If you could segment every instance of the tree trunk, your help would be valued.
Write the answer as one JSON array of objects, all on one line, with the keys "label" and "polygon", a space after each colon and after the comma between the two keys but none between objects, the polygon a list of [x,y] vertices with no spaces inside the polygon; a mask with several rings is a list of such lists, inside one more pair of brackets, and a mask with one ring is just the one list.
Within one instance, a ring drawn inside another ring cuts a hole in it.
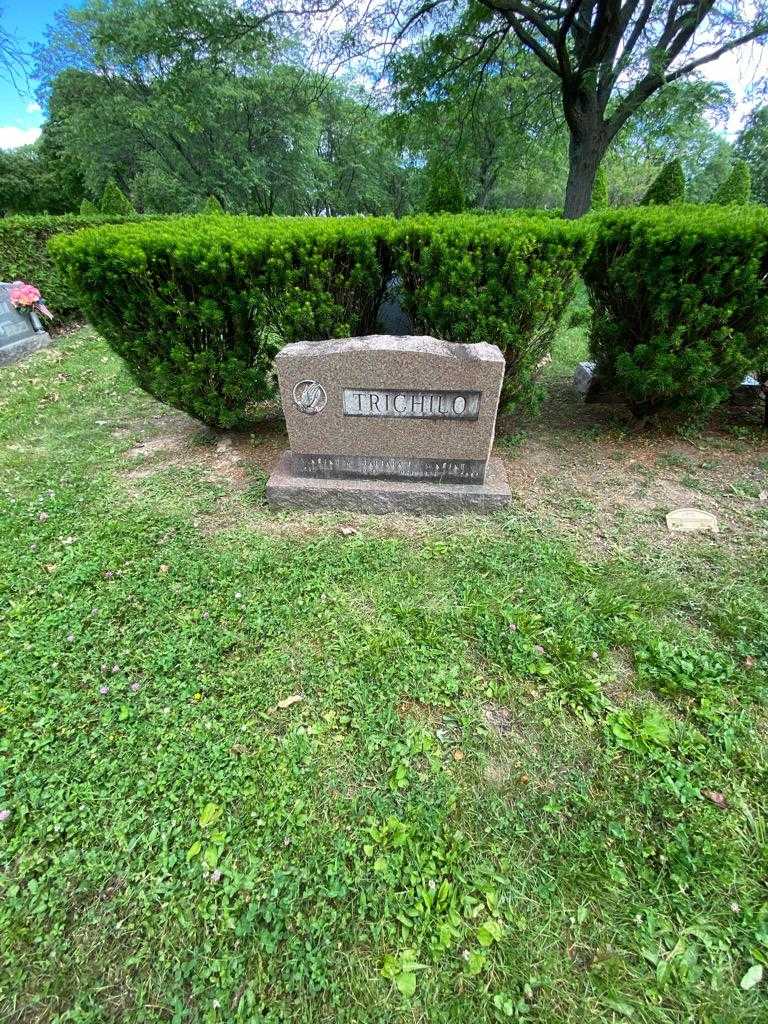
[{"label": "tree trunk", "polygon": [[588,213],[591,207],[592,193],[598,168],[607,148],[607,144],[602,141],[598,131],[575,134],[572,129],[569,146],[569,171],[566,189],[564,215],[568,219],[576,219]]}]

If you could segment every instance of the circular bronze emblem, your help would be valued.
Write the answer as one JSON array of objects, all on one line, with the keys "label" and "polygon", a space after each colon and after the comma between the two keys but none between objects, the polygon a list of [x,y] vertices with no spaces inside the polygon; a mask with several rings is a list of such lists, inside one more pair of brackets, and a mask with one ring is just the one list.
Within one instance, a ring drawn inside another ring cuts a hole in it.
[{"label": "circular bronze emblem", "polygon": [[322,411],[327,403],[327,396],[325,390],[319,382],[311,380],[305,380],[296,384],[293,390],[293,398],[298,409],[305,414],[316,414]]}]

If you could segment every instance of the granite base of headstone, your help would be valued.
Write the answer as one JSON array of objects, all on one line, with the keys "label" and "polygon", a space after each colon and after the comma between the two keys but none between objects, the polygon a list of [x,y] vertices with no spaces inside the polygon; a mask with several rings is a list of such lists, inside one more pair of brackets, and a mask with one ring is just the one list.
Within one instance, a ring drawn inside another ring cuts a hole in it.
[{"label": "granite base of headstone", "polygon": [[0,366],[10,364],[31,353],[50,344],[52,340],[49,334],[44,329],[36,313],[21,313],[10,300],[8,293],[11,284],[0,282]]},{"label": "granite base of headstone", "polygon": [[491,512],[508,505],[511,497],[503,465],[490,455],[505,364],[501,350],[489,344],[455,344],[428,337],[376,335],[367,337],[290,344],[275,359],[290,445],[267,482],[266,497],[271,507],[285,509],[340,509],[374,513],[402,512],[442,514],[464,511]]}]

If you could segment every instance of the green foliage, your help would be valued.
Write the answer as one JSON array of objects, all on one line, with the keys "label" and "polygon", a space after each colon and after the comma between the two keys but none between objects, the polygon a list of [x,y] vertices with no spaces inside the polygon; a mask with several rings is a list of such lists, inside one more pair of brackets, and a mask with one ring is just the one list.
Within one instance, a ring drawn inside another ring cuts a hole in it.
[{"label": "green foliage", "polygon": [[0,215],[60,214],[75,211],[83,194],[81,175],[78,164],[57,145],[57,134],[54,126],[49,121],[44,128],[43,135],[36,143],[11,150],[0,150]]},{"label": "green foliage", "polygon": [[426,172],[427,185],[423,205],[424,212],[432,214],[447,213],[461,213],[467,208],[467,201],[462,181],[454,163],[443,160],[428,164]]},{"label": "green foliage", "polygon": [[102,214],[113,216],[129,216],[136,212],[132,204],[113,179],[109,179],[105,185],[100,202],[99,209]]},{"label": "green foliage", "polygon": [[[70,153],[82,168],[88,193],[99,192],[108,178],[115,177],[142,211],[196,214],[208,195],[217,195],[228,213],[279,214],[338,214],[406,212],[410,205],[407,184],[416,171],[404,167],[385,129],[385,120],[375,104],[342,79],[310,71],[296,60],[298,45],[278,18],[254,19],[248,9],[230,0],[203,0],[197,5],[169,3],[158,0],[125,0],[119,3],[87,3],[58,16],[56,30],[36,52],[36,75],[50,95],[49,108]],[[109,66],[109,76],[94,70]]]},{"label": "green foliage", "polygon": [[465,214],[460,216],[422,217],[399,222],[394,234],[393,264],[402,277],[405,304],[418,331],[456,342],[488,342],[500,346],[507,364],[503,396],[506,405],[532,405],[537,398],[537,366],[549,352],[555,331],[573,293],[586,245],[586,236],[580,227],[552,216],[537,217]]},{"label": "green foliage", "polygon": [[392,222],[374,219],[198,217],[99,229],[56,241],[53,248],[90,321],[107,335],[140,384],[153,395],[212,425],[245,427],[252,419],[254,403],[274,395],[272,358],[284,342],[372,333],[388,274],[385,244]]},{"label": "green foliage", "polygon": [[752,185],[752,198],[757,202],[768,204],[768,105],[752,111],[736,141],[736,154],[748,163]]},{"label": "green foliage", "polygon": [[375,329],[377,310],[393,270],[401,274],[403,301],[420,331],[454,341],[498,343],[507,359],[506,400],[529,403],[535,392],[535,373],[572,292],[585,247],[581,231],[559,219],[445,215],[394,222],[386,219],[195,218],[103,229],[60,241],[54,251],[90,318],[128,362],[137,381],[155,396],[211,424],[242,427],[251,421],[254,402],[273,395],[272,357],[281,344],[296,340],[370,333]]},{"label": "green foliage", "polygon": [[626,210],[591,218],[596,242],[584,270],[593,310],[590,351],[606,383],[619,391],[640,416],[670,408],[688,415],[703,415],[726,399],[747,373],[768,365],[768,211],[755,207],[723,210],[716,207],[684,206],[659,210]]},{"label": "green foliage", "polygon": [[201,212],[205,215],[219,215],[224,213],[223,207],[220,201],[214,196],[210,195],[203,205]]},{"label": "green foliage", "polygon": [[641,204],[646,206],[675,204],[683,202],[685,198],[685,180],[682,165],[679,159],[675,158],[666,163],[646,193]]},{"label": "green foliage", "polygon": [[729,175],[712,196],[711,203],[718,205],[743,205],[749,203],[751,191],[751,178],[749,164],[744,160],[736,160]]},{"label": "green foliage", "polygon": [[94,202],[87,198],[83,198],[80,205],[80,214],[83,216],[91,216],[96,215],[100,212]]},{"label": "green foliage", "polygon": [[593,187],[592,196],[591,207],[593,211],[600,211],[607,208],[609,201],[607,173],[602,165],[598,169]]},{"label": "green foliage", "polygon": [[18,279],[29,281],[38,287],[55,317],[56,325],[84,319],[80,305],[70,286],[64,282],[48,251],[48,241],[57,235],[70,234],[84,228],[117,222],[122,219],[98,214],[83,215],[11,217],[0,219],[0,280],[11,281]]}]

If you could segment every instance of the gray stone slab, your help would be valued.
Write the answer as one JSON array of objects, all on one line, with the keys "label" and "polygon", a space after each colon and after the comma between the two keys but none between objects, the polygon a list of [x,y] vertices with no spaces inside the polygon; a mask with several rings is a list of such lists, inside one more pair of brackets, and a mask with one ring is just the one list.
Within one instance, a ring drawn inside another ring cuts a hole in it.
[{"label": "gray stone slab", "polygon": [[330,479],[347,479],[351,478],[385,480],[419,480],[437,483],[482,483],[486,472],[486,460],[432,459],[342,455],[302,454],[294,453],[292,459],[292,470],[294,475]]},{"label": "gray stone slab", "polygon": [[0,344],[0,366],[9,365],[38,350],[52,344],[53,340],[47,332],[35,332],[34,334],[9,344]]},{"label": "gray stone slab", "polygon": [[52,340],[47,332],[43,330],[36,314],[27,314],[19,312],[9,298],[7,293],[10,286],[8,282],[0,282],[0,366],[10,364],[31,353],[50,344]]},{"label": "gray stone slab", "polygon": [[466,512],[488,514],[504,509],[512,500],[503,463],[495,458],[489,460],[483,484],[446,484],[419,480],[405,481],[387,481],[371,479],[328,479],[295,475],[292,464],[292,454],[290,450],[283,453],[276,468],[268,479],[265,499],[273,509],[342,510],[376,514],[399,512],[427,515],[442,515]]}]

